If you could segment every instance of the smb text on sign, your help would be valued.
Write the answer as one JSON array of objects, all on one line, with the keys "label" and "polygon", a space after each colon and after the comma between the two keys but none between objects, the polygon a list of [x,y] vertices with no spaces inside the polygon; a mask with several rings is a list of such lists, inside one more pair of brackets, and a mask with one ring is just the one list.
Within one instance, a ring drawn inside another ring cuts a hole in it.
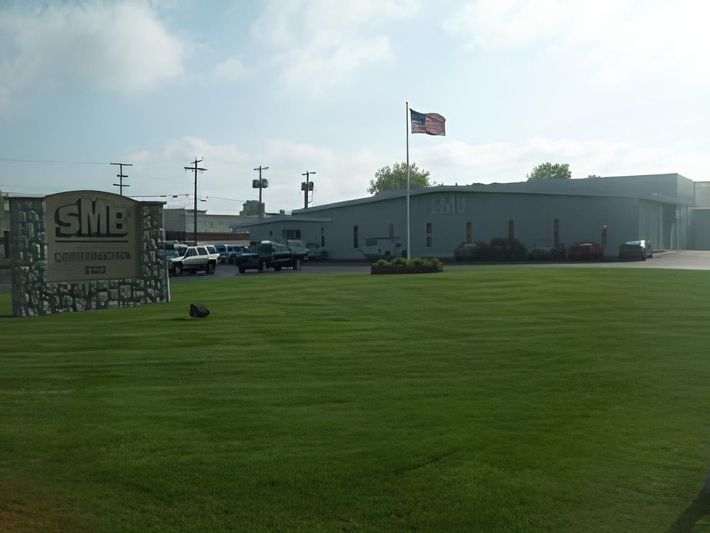
[{"label": "smb text on sign", "polygon": [[52,282],[131,278],[140,277],[140,231],[139,216],[140,202],[113,194],[94,191],[71,191],[45,197],[45,226],[47,233],[47,281]]}]

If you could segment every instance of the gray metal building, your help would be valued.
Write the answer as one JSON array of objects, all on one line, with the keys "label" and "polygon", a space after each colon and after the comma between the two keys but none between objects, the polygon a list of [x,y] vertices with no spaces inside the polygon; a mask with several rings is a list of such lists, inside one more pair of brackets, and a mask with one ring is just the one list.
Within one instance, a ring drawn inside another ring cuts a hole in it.
[{"label": "gray metal building", "polygon": [[[235,230],[240,222],[254,219],[256,217],[248,217],[232,215],[209,214],[203,210],[197,210],[197,233],[199,242],[222,242],[239,244],[248,240],[248,236]],[[193,239],[195,223],[194,211],[190,209],[169,209],[163,209],[165,236],[166,240],[189,241]]]},{"label": "gray metal building", "polygon": [[[656,249],[693,249],[697,245],[709,246],[710,212],[698,212],[694,226],[692,215],[696,206],[696,182],[674,173],[668,174],[627,176],[454,186],[437,186],[411,191],[411,256],[451,258],[458,244],[513,235],[529,248],[540,242],[570,245],[579,241],[602,242],[606,234],[605,256],[616,257],[620,243],[632,240],[649,239]],[[388,191],[370,197],[301,209],[288,216],[280,216],[240,223],[239,229],[249,231],[251,241],[301,239],[312,249],[326,251],[329,258],[340,260],[359,260],[371,255],[390,253],[395,256],[406,253],[406,192]]]}]

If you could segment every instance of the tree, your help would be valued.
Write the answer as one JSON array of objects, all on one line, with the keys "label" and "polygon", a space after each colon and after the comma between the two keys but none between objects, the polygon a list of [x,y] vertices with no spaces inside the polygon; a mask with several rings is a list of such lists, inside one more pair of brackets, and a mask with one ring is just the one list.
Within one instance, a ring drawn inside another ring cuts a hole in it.
[{"label": "tree", "polygon": [[552,179],[571,179],[571,173],[569,169],[569,164],[554,164],[547,162],[534,167],[530,174],[527,175],[527,180],[530,181]]},{"label": "tree", "polygon": [[[375,174],[375,179],[371,180],[367,190],[371,194],[375,194],[379,192],[390,190],[406,189],[407,179],[407,164],[403,162],[380,168]],[[410,188],[421,188],[430,186],[429,171],[421,170],[417,167],[415,163],[410,164]]]}]

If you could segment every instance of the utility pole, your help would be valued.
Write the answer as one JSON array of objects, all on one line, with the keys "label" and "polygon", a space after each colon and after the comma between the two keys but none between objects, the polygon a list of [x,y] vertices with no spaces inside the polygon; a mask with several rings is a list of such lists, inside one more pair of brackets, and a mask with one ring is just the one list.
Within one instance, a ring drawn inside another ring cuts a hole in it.
[{"label": "utility pole", "polygon": [[119,179],[119,183],[114,183],[113,186],[119,187],[119,192],[122,197],[122,191],[124,187],[130,187],[127,184],[123,185],[123,178],[127,178],[127,175],[123,175],[123,166],[133,166],[132,164],[124,163],[109,163],[112,165],[119,166],[119,173],[117,176]]},{"label": "utility pole", "polygon": [[259,188],[259,218],[263,218],[264,212],[262,201],[262,191],[264,188],[268,188],[268,181],[266,178],[262,178],[262,171],[266,170],[270,167],[267,167],[260,166],[257,168],[252,169],[259,172],[259,178],[253,180],[252,185],[253,188]]},{"label": "utility pole", "polygon": [[197,175],[198,171],[203,172],[207,170],[206,168],[198,167],[198,163],[202,162],[204,160],[195,158],[192,166],[186,166],[183,168],[187,171],[188,170],[194,170],[194,207],[193,212],[194,226],[193,231],[194,245],[197,245],[197,204],[198,200],[197,193]]},{"label": "utility pole", "polygon": [[301,175],[306,177],[306,181],[301,183],[301,190],[304,191],[304,209],[308,209],[308,204],[313,200],[309,200],[309,192],[312,192],[314,187],[314,183],[309,180],[310,175],[314,175],[317,173],[314,171],[307,171]]}]

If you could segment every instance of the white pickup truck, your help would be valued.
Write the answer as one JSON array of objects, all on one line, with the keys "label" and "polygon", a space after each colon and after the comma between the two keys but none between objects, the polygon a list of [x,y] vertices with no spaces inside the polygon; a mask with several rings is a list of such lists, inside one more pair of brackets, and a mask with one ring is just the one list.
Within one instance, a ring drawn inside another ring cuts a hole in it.
[{"label": "white pickup truck", "polygon": [[170,270],[170,275],[181,275],[187,272],[193,272],[203,271],[208,274],[214,274],[216,267],[217,261],[215,257],[209,253],[208,249],[205,246],[199,245],[197,246],[188,246],[179,250],[182,255],[171,259]]}]

